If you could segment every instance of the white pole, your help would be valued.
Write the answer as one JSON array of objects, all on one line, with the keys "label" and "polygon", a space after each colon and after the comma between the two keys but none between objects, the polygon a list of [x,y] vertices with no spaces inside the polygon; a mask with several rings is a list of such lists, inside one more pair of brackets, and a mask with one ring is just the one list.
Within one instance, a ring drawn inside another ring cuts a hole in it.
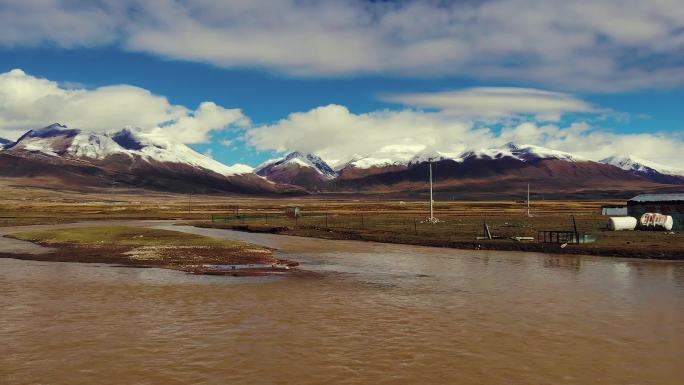
[{"label": "white pole", "polygon": [[432,172],[432,164],[430,161],[429,166],[429,171],[430,199],[430,214],[429,218],[431,222],[434,219],[433,214],[433,191]]}]

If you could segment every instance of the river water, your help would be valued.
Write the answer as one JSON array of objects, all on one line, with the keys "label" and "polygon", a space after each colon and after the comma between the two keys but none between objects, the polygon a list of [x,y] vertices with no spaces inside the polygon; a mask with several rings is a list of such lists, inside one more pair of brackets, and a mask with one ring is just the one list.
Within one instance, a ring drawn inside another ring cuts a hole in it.
[{"label": "river water", "polygon": [[321,240],[217,230],[172,227],[181,230],[234,238],[278,248],[283,256],[303,261],[305,268],[325,272],[322,278],[244,278],[189,275],[171,270],[128,268],[72,263],[56,263],[0,259],[0,384],[517,384],[684,384],[684,263],[483,251],[464,251],[395,245]]}]

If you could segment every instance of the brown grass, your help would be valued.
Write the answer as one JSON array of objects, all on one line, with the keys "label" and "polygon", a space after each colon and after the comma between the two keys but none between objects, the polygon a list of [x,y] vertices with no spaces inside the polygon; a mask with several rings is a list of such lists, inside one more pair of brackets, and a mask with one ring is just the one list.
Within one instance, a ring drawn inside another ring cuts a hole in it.
[{"label": "brown grass", "polygon": [[[13,186],[0,183],[0,226],[46,223],[58,223],[88,220],[145,219],[173,219],[188,220],[206,225],[211,216],[231,216],[238,212],[243,219],[216,222],[212,225],[226,227],[245,226],[258,231],[276,231],[299,235],[344,239],[364,239],[378,241],[469,248],[493,248],[656,258],[684,258],[684,233],[671,234],[647,232],[612,232],[604,230],[608,218],[599,215],[600,205],[605,204],[624,204],[624,201],[532,201],[532,218],[526,217],[526,204],[521,201],[439,201],[435,202],[435,215],[445,222],[437,225],[421,224],[427,216],[428,206],[426,201],[386,199],[382,196],[317,195],[287,198],[261,198],[237,196],[195,196],[122,189],[118,188],[104,193],[79,193]],[[505,237],[518,236],[536,236],[539,230],[572,230],[571,214],[575,216],[579,231],[594,234],[598,239],[596,243],[576,246],[572,244],[562,250],[558,246],[516,242],[510,240],[476,241],[475,237],[483,235],[482,225],[485,218],[494,235]],[[282,218],[285,207],[301,206],[304,217],[295,223],[293,219]]]}]

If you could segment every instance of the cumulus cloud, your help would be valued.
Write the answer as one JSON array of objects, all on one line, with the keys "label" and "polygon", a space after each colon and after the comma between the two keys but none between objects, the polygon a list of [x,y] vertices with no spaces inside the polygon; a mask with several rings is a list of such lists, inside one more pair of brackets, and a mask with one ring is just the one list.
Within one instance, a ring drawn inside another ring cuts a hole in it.
[{"label": "cumulus cloud", "polygon": [[611,156],[618,156],[633,155],[664,164],[674,166],[681,166],[684,162],[684,155],[680,150],[684,145],[684,138],[665,133],[645,133],[623,134],[595,128],[586,122],[576,122],[564,127],[556,125],[542,125],[530,122],[526,122],[516,126],[504,128],[499,135],[499,139],[504,142],[527,143],[540,145],[573,153],[595,160],[599,160]]},{"label": "cumulus cloud", "polygon": [[160,0],[154,1],[133,0],[88,2],[56,0],[4,0],[0,12],[0,46],[23,46],[50,43],[65,47],[115,45],[127,50],[142,51],[178,59],[201,61],[224,67],[258,67],[296,75],[308,76],[389,73],[422,76],[445,75],[474,76],[490,79],[521,79],[573,89],[610,90],[649,87],[667,87],[684,84],[684,8],[679,0],[577,0],[555,1],[525,0],[437,1],[287,0],[259,1]]},{"label": "cumulus cloud", "polygon": [[385,158],[404,159],[427,147],[434,148],[446,152],[456,152],[464,150],[471,144],[480,143],[484,145],[493,137],[489,129],[478,129],[467,123],[449,120],[438,114],[408,110],[398,111],[384,110],[361,114],[354,114],[346,107],[339,105],[327,105],[304,112],[292,113],[286,118],[274,124],[255,127],[247,132],[247,141],[259,150],[273,149],[277,151],[295,150],[314,153],[333,163],[344,161],[356,156],[371,156]]},{"label": "cumulus cloud", "polygon": [[38,128],[54,122],[59,122],[71,126],[97,132],[104,132],[130,125],[138,127],[146,131],[157,131],[185,143],[198,143],[207,141],[212,131],[232,127],[244,127],[250,123],[239,109],[228,109],[211,102],[201,103],[197,109],[192,110],[184,106],[171,104],[166,97],[156,95],[145,89],[128,85],[114,85],[92,89],[68,87],[54,81],[32,76],[19,69],[15,69],[0,75],[0,136],[14,139],[29,129]]},{"label": "cumulus cloud", "polygon": [[413,106],[438,109],[445,113],[450,115],[474,118],[501,118],[519,115],[534,115],[537,119],[546,120],[559,120],[563,114],[571,112],[597,112],[598,108],[569,94],[529,88],[501,87],[477,87],[455,91],[397,94],[383,95],[382,100]]},{"label": "cumulus cloud", "polygon": [[663,133],[620,134],[592,126],[587,122],[576,122],[564,125],[543,123],[532,121],[514,123],[496,130],[482,126],[481,122],[459,119],[447,114],[410,110],[394,111],[386,110],[357,114],[340,105],[327,105],[304,112],[290,114],[287,118],[270,125],[255,127],[247,132],[247,141],[259,150],[289,151],[294,150],[315,153],[332,163],[341,163],[360,156],[391,160],[406,160],[423,151],[436,151],[449,155],[455,155],[467,150],[497,147],[509,142],[520,144],[532,144],[570,152],[594,160],[599,160],[609,156],[622,156],[630,154],[654,161],[674,166],[684,164],[684,155],[681,151],[684,145],[683,138]]}]

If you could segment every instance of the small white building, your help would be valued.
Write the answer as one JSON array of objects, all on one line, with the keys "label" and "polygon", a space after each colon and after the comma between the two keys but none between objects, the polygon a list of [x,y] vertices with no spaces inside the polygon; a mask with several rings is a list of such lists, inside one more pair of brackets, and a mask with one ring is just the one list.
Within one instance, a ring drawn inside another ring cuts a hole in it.
[{"label": "small white building", "polygon": [[618,217],[621,216],[626,216],[628,215],[628,211],[627,206],[623,205],[621,206],[609,205],[605,205],[601,207],[601,215],[608,216]]}]

